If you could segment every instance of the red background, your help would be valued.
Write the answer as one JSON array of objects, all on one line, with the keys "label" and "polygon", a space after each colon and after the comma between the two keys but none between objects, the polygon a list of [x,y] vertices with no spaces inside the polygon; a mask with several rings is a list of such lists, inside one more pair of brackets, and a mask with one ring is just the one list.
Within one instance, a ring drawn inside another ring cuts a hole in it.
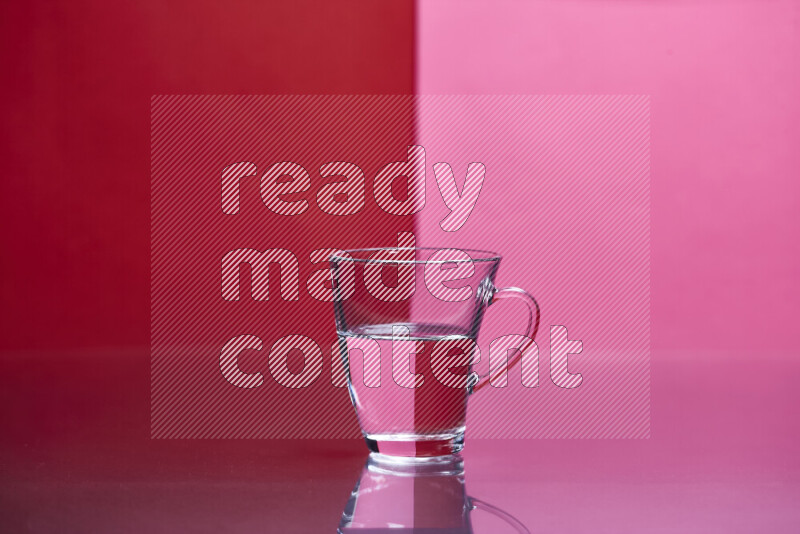
[{"label": "red background", "polygon": [[70,2],[3,2],[0,11],[4,117],[1,148],[4,165],[2,207],[6,219],[2,229],[2,309],[0,343],[3,349],[23,349],[143,346],[149,343],[149,210],[150,96],[156,94],[400,94],[413,92],[413,2],[372,2],[345,0],[274,2],[157,1],[109,2],[97,0]]},{"label": "red background", "polygon": [[[150,103],[153,94],[400,94],[413,92],[414,11],[412,2],[323,1],[265,2],[161,1],[111,2],[97,0],[70,2],[3,2],[0,6],[0,50],[3,76],[2,185],[2,306],[0,310],[0,463],[8,481],[27,476],[32,465],[46,466],[48,476],[72,478],[74,472],[127,477],[137,471],[159,471],[179,457],[189,462],[188,470],[196,473],[192,458],[213,471],[220,457],[248,457],[260,450],[263,469],[280,462],[281,443],[266,448],[257,442],[202,446],[162,445],[150,441],[149,271]],[[363,444],[350,442],[349,449],[363,453]],[[305,295],[298,306],[319,304]],[[340,483],[344,492],[353,484],[349,477]],[[335,520],[341,502],[330,508]]]},{"label": "red background", "polygon": [[[3,115],[0,149],[4,161],[1,235],[0,380],[0,530],[78,532],[129,529],[140,532],[177,528],[159,510],[175,511],[197,502],[189,515],[213,530],[220,519],[202,510],[264,510],[267,524],[293,532],[295,517],[305,517],[317,531],[336,523],[365,451],[361,442],[205,441],[150,441],[149,269],[150,101],[153,94],[402,94],[413,92],[414,10],[412,1],[381,2],[333,0],[279,2],[249,1],[58,1],[0,2],[0,63]],[[142,482],[194,480],[204,488],[190,494],[131,490]],[[263,505],[282,495],[285,483],[297,484],[301,493],[319,503],[310,517],[301,498],[273,507]],[[303,462],[304,472],[322,476],[313,481],[300,475],[287,457],[319,458]],[[329,455],[352,457],[356,464],[330,471]],[[138,519],[119,519],[130,504],[148,511]],[[219,492],[212,481],[239,480],[246,485]],[[105,482],[123,490],[108,502],[109,491],[89,489]],[[252,492],[248,481],[271,481],[268,492]],[[63,494],[59,484],[84,480]],[[338,496],[327,504],[319,501],[326,495]],[[226,526],[241,524],[227,517]]]}]

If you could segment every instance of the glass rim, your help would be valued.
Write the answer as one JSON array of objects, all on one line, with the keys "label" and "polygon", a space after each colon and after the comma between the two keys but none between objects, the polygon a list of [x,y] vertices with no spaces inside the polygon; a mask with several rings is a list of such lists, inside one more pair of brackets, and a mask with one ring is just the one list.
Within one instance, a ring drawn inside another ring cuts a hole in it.
[{"label": "glass rim", "polygon": [[[344,249],[340,251],[350,256],[348,257],[343,256],[333,253],[329,258],[330,261],[340,263],[346,262],[361,263],[381,263],[404,264],[431,264],[464,263],[496,262],[503,258],[499,253],[480,249],[475,249],[451,247],[375,247],[371,248]],[[466,253],[470,258],[466,259],[429,260],[421,259],[388,259],[382,258],[378,259],[353,257],[354,253],[358,253],[388,251],[440,251],[443,250],[457,250]]]}]

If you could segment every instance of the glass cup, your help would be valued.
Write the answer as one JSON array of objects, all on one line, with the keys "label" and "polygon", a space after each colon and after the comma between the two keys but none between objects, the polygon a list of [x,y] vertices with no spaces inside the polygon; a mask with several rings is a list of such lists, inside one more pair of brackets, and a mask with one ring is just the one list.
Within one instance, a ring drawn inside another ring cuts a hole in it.
[{"label": "glass cup", "polygon": [[[463,449],[467,399],[518,362],[535,337],[540,321],[539,307],[534,298],[522,289],[513,287],[497,289],[494,280],[501,257],[495,253],[470,249],[387,248],[346,250],[334,253],[330,258],[334,291],[334,306],[340,353],[351,399],[363,434],[370,452],[410,458],[428,458],[457,453]],[[526,336],[511,336],[504,350],[518,349],[506,363],[483,377],[472,371],[478,352],[476,341],[485,309],[501,299],[520,299],[528,305]]]},{"label": "glass cup", "polygon": [[466,494],[463,461],[459,456],[446,456],[429,463],[399,463],[392,459],[371,453],[345,507],[337,532],[341,534],[389,532],[404,533],[428,533],[471,534],[473,530],[471,514],[475,510],[482,510],[496,516],[510,526],[512,530],[520,534],[528,534],[529,530],[518,520],[505,511]]}]

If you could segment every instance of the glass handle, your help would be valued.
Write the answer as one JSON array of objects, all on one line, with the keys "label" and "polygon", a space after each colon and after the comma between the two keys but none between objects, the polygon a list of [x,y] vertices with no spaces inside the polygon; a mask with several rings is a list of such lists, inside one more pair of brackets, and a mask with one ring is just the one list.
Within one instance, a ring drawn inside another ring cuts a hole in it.
[{"label": "glass handle", "polygon": [[508,287],[506,288],[496,289],[492,294],[488,304],[491,305],[500,300],[509,299],[518,299],[524,301],[528,307],[528,324],[525,335],[531,340],[522,344],[514,356],[496,375],[492,376],[491,372],[486,376],[477,380],[471,392],[475,392],[486,386],[490,381],[495,380],[508,372],[508,370],[520,361],[524,352],[532,345],[539,328],[540,320],[540,309],[538,304],[534,297],[524,290],[516,287]]},{"label": "glass handle", "polygon": [[486,511],[502,519],[510,525],[520,534],[530,534],[530,531],[517,519],[508,513],[490,504],[475,498],[469,497],[470,506],[472,510],[478,509]]}]

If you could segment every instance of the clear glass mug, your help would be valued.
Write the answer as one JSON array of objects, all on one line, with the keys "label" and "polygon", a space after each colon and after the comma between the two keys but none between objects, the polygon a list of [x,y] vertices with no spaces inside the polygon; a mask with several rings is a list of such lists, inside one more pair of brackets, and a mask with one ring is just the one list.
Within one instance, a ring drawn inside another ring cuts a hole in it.
[{"label": "clear glass mug", "polygon": [[529,530],[518,520],[506,512],[488,503],[467,495],[465,485],[463,460],[457,456],[446,456],[429,463],[410,463],[388,460],[380,455],[371,454],[346,505],[337,531],[339,534],[388,532],[399,533],[432,533],[469,534],[473,532],[471,512],[481,510],[496,516],[510,526],[512,530],[520,534],[528,534]]},{"label": "clear glass mug", "polygon": [[526,348],[532,344],[539,326],[540,312],[536,300],[523,289],[512,287],[499,289],[493,284],[501,256],[495,253],[471,249],[388,248],[338,251],[330,257],[334,291],[334,306],[340,353],[352,402],[369,451],[393,456],[427,458],[457,453],[463,449],[467,398],[489,384],[490,375],[480,376],[473,371],[476,340],[485,309],[498,301],[510,298],[522,300],[528,307],[527,328],[524,336],[516,336],[504,350],[517,349],[506,365],[495,371],[492,377],[501,375],[518,362]]}]

